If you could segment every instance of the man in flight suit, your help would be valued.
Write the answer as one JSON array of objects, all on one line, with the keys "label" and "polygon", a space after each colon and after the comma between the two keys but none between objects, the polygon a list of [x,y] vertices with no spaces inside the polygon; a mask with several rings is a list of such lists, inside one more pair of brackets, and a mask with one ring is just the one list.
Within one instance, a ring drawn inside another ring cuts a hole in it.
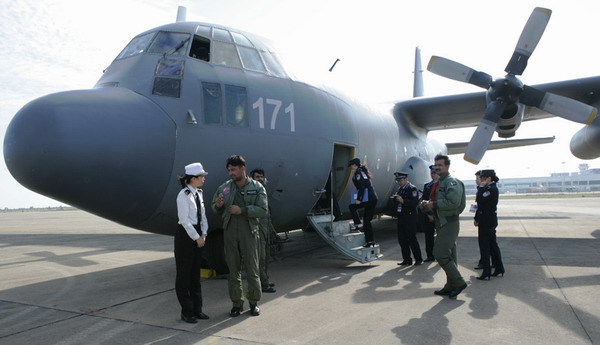
[{"label": "man in flight suit", "polygon": [[408,174],[403,172],[394,173],[396,181],[400,187],[394,198],[395,202],[399,205],[397,206],[398,216],[397,231],[398,241],[401,249],[403,261],[397,265],[412,265],[411,250],[415,260],[415,265],[421,265],[423,262],[420,246],[416,237],[416,232],[419,220],[417,210],[417,206],[419,199],[418,191],[416,187],[408,181]]},{"label": "man in flight suit", "polygon": [[459,215],[464,209],[466,201],[463,182],[449,175],[449,171],[450,159],[444,155],[438,154],[435,158],[435,167],[439,177],[438,186],[432,194],[433,198],[422,205],[424,209],[433,211],[437,232],[437,236],[435,240],[433,252],[435,258],[446,274],[447,278],[447,282],[443,288],[434,292],[436,295],[448,295],[450,299],[455,299],[467,286],[458,269],[457,263],[456,246],[456,242],[459,232]]},{"label": "man in flight suit", "polygon": [[212,210],[218,214],[222,215],[223,221],[225,259],[230,272],[228,284],[230,298],[233,304],[230,314],[231,317],[240,316],[244,304],[241,272],[242,260],[246,271],[248,285],[247,298],[249,302],[252,316],[257,316],[261,313],[258,305],[261,295],[261,287],[259,275],[259,219],[266,216],[268,207],[266,192],[263,186],[246,175],[246,166],[244,158],[239,155],[233,155],[228,158],[226,166],[231,179],[221,185],[214,194],[212,201]]}]

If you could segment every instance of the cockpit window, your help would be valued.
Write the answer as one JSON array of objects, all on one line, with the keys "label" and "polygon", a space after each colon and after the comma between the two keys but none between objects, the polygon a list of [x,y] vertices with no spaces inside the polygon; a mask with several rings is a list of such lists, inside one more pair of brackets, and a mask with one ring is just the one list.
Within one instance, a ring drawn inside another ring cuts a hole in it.
[{"label": "cockpit window", "polygon": [[127,57],[145,52],[150,42],[156,33],[155,32],[149,33],[145,35],[134,38],[123,50],[117,57],[116,59],[121,59]]},{"label": "cockpit window", "polygon": [[221,65],[233,67],[242,67],[237,51],[234,45],[230,43],[218,42],[213,42],[213,51],[212,62],[216,64]]},{"label": "cockpit window", "polygon": [[231,32],[232,35],[236,43],[242,45],[246,46],[253,47],[253,44],[243,35],[239,33],[233,32]]},{"label": "cockpit window", "polygon": [[213,31],[214,39],[226,42],[233,42],[231,36],[229,35],[229,31],[221,29],[214,28]]},{"label": "cockpit window", "polygon": [[209,38],[211,37],[211,27],[200,25],[196,27],[196,34]]},{"label": "cockpit window", "polygon": [[162,76],[179,76],[179,77],[183,75],[184,65],[184,61],[179,60],[167,59],[162,59],[157,63],[157,68],[155,74]]},{"label": "cockpit window", "polygon": [[186,33],[158,32],[160,33],[157,36],[153,41],[148,51],[150,53],[157,53],[175,55],[183,55],[186,53],[188,44],[190,40],[190,35]]},{"label": "cockpit window", "polygon": [[190,52],[190,57],[191,57],[208,62],[210,59],[210,40],[200,36],[195,35],[193,40],[192,45]]},{"label": "cockpit window", "polygon": [[238,49],[240,53],[244,67],[248,69],[257,71],[266,72],[266,69],[263,63],[257,50],[250,48],[246,47],[238,46]]}]

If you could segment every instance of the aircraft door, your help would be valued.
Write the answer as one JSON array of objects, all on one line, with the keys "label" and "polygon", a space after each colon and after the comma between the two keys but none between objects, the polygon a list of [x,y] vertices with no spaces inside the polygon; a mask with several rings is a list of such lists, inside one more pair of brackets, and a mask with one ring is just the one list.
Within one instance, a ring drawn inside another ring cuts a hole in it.
[{"label": "aircraft door", "polygon": [[344,194],[350,177],[350,171],[347,166],[348,161],[353,158],[354,152],[354,147],[338,144],[334,144],[334,148],[331,167],[330,174],[324,187],[320,192],[321,196],[314,207],[313,211],[319,213],[325,212],[327,213],[331,213],[335,216],[341,215],[340,214],[339,202]]}]

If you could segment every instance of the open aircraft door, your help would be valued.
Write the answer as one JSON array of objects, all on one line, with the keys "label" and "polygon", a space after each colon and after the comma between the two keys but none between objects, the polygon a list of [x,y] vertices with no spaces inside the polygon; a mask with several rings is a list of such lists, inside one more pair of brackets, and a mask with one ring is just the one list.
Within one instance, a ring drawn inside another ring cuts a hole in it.
[{"label": "open aircraft door", "polygon": [[334,151],[330,175],[323,189],[315,192],[322,195],[316,206],[307,217],[310,224],[324,240],[341,253],[359,262],[364,263],[376,260],[382,256],[379,245],[372,247],[362,247],[365,242],[365,237],[363,233],[359,231],[351,231],[352,225],[348,220],[334,221],[335,216],[339,214],[339,208],[338,203],[344,195],[350,179],[350,170],[347,166],[348,161],[354,157],[354,147],[336,144],[334,144]]}]

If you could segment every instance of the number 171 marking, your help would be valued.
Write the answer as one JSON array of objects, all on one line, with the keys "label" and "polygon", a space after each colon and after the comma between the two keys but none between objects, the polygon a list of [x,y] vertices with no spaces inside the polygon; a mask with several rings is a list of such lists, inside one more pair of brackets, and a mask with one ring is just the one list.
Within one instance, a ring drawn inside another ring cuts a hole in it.
[{"label": "number 171 marking", "polygon": [[[283,103],[281,100],[266,98],[266,105],[273,105],[273,110],[270,125],[270,129],[273,130],[275,129],[278,116]],[[258,109],[259,122],[259,126],[261,129],[265,128],[265,101],[261,96],[253,105],[253,109]],[[284,110],[285,114],[289,114],[290,118],[290,131],[295,133],[295,122],[294,103],[290,103]]]}]

